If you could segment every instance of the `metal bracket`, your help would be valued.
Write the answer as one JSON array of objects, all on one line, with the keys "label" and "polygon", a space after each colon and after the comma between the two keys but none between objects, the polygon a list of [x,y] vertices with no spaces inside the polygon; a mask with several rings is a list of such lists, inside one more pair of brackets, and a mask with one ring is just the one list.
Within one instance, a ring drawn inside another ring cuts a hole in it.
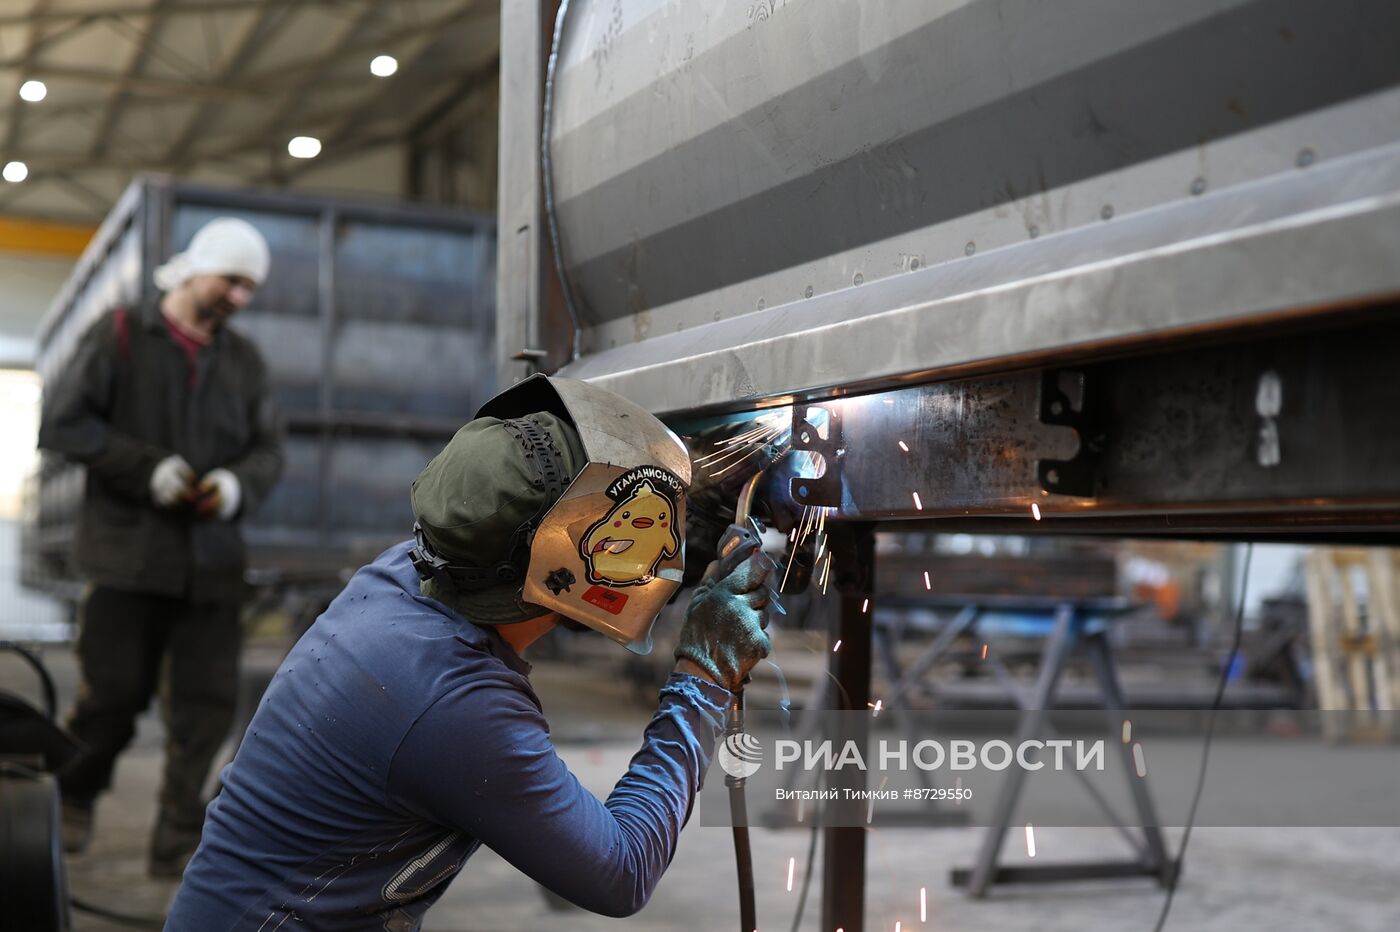
[{"label": "metal bracket", "polygon": [[[808,450],[820,456],[824,462],[825,470],[822,476],[815,478],[795,477],[790,482],[790,492],[795,502],[804,506],[840,507],[842,503],[841,459],[844,449],[841,412],[834,406],[799,404],[793,406],[791,442],[792,450]],[[813,408],[826,412],[827,418],[827,437],[823,440],[816,426],[807,419],[806,412]]]},{"label": "metal bracket", "polygon": [[[1107,442],[1107,420],[1104,400],[1097,384],[1087,372],[1082,370],[1049,369],[1042,372],[1039,419],[1043,424],[1068,427],[1076,431],[1080,446],[1073,459],[1063,460],[1042,459],[1038,461],[1037,471],[1040,485],[1046,492],[1083,497],[1095,497],[1095,468]],[[1082,396],[1078,409],[1061,387],[1061,374],[1068,374],[1078,378],[1082,388]]]}]

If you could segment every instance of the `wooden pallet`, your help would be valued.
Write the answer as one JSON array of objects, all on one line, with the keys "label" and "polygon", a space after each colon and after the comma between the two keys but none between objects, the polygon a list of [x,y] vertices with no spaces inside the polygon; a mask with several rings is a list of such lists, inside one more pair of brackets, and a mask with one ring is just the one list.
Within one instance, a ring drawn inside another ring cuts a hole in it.
[{"label": "wooden pallet", "polygon": [[[1316,548],[1310,552],[1305,563],[1315,684],[1319,709],[1375,713],[1395,710],[1400,703],[1400,570],[1400,552],[1378,548]],[[1327,731],[1330,737],[1358,739],[1378,737],[1391,731],[1378,720],[1368,729],[1365,716],[1345,721],[1341,716]]]}]

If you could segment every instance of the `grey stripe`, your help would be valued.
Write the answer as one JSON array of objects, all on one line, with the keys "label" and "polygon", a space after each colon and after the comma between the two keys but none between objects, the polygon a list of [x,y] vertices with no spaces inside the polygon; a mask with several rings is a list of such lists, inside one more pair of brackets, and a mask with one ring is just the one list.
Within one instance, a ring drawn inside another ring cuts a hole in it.
[{"label": "grey stripe", "polygon": [[[966,114],[918,131],[580,264],[571,273],[591,306],[590,319],[609,320],[884,239],[1400,84],[1400,4],[1362,0],[1262,0],[1113,56]],[[632,208],[651,184],[684,184],[685,166],[733,146],[733,126],[719,128],[559,206],[562,221],[571,236],[587,236],[586,218]],[[777,99],[764,109],[779,110],[831,86],[834,71]],[[921,47],[930,39],[921,29],[898,41]],[[902,80],[896,68],[880,77],[877,86]],[[955,29],[953,14],[932,26]]]}]

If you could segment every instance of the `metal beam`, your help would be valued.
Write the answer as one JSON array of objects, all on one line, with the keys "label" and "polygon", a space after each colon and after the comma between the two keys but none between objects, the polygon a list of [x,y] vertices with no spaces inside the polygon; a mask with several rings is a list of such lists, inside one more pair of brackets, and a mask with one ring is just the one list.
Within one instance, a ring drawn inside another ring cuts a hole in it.
[{"label": "metal beam", "polygon": [[[260,46],[265,30],[276,28],[285,22],[288,15],[296,10],[294,6],[278,4],[278,0],[259,0],[248,23],[233,43],[232,48],[211,80],[212,85],[222,86],[231,81],[250,61]],[[172,166],[177,172],[187,168],[190,148],[203,131],[213,111],[213,105],[206,100],[188,122],[178,138],[168,147],[162,160],[166,164]]]},{"label": "metal beam", "polygon": [[145,15],[145,26],[125,66],[115,89],[109,97],[96,129],[92,144],[89,148],[89,157],[100,158],[106,154],[110,137],[132,82],[143,68],[155,39],[155,33],[164,26],[159,15],[171,0],[153,0]]},{"label": "metal beam", "polygon": [[211,98],[224,99],[253,97],[263,93],[262,89],[237,83],[219,84],[195,80],[142,76],[103,69],[35,62],[31,67],[30,75],[42,78],[53,78],[121,89],[132,95],[167,98]]},{"label": "metal beam", "polygon": [[[0,14],[0,27],[30,23],[61,22],[80,20],[96,21],[102,19],[139,15],[149,12],[150,4],[128,2],[72,8],[68,7],[33,10],[28,12]],[[202,2],[168,6],[165,16],[200,15],[216,12],[227,12],[249,9],[259,5],[263,0],[202,0]],[[297,7],[330,7],[353,6],[377,0],[295,0]]]},{"label": "metal beam", "polygon": [[545,0],[507,4],[502,6],[499,78],[499,113],[511,116],[501,120],[498,145],[498,239],[496,289],[497,315],[495,368],[499,388],[504,389],[532,374],[540,362],[523,354],[525,350],[539,347],[544,293],[544,268],[547,258],[541,178],[541,139],[547,36],[552,33],[553,17],[546,17]]},{"label": "metal beam", "polygon": [[[869,603],[873,596],[875,555],[873,527],[867,524],[833,524],[829,532],[830,548],[840,599],[840,613],[832,640],[844,648],[829,655],[828,669],[838,688],[827,690],[831,708],[862,712],[869,705],[872,651]],[[864,910],[866,867],[866,826],[824,828],[822,908],[822,928],[860,932],[864,927]],[[840,716],[842,732],[834,738],[837,747],[850,740],[859,748],[868,747],[868,717]],[[842,767],[829,776],[829,788],[856,792],[866,789],[865,771]]]},{"label": "metal beam", "polygon": [[[454,7],[440,16],[411,25],[398,30],[344,46],[339,54],[344,59],[369,53],[389,50],[401,43],[410,41],[421,35],[438,35],[464,18],[498,13],[495,4],[484,5],[468,3],[462,6]],[[245,86],[267,93],[275,93],[285,88],[289,82],[298,80],[322,67],[318,59],[263,70],[248,79]]]},{"label": "metal beam", "polygon": [[[41,40],[40,27],[36,20],[30,23],[25,49],[22,54],[16,84],[20,85],[29,77],[35,56]],[[21,125],[25,109],[21,106],[13,106],[9,113],[4,146],[6,163],[10,160],[10,155],[18,143]],[[38,11],[46,8],[53,0],[34,0],[33,10]]]},{"label": "metal beam", "polygon": [[55,223],[50,221],[0,216],[0,251],[43,254],[74,257],[80,256],[96,231],[96,227],[90,226]]},{"label": "metal beam", "polygon": [[284,94],[280,103],[263,123],[255,135],[270,139],[273,133],[282,128],[283,122],[299,102],[306,100],[310,91],[331,65],[346,58],[349,54],[350,44],[366,23],[376,16],[382,14],[388,0],[374,0],[362,8],[359,14],[348,22],[325,51],[319,54],[288,92]]},{"label": "metal beam", "polygon": [[[1394,537],[1400,526],[1400,432],[1394,430],[1400,395],[1391,348],[1400,345],[1395,304],[1330,317],[1302,329],[1252,331],[1091,362],[1075,366],[951,380],[830,402],[840,414],[844,452],[826,471],[842,484],[842,518],[865,521],[915,521],[935,530],[1054,534],[1086,532],[1192,535],[1246,539],[1292,534]],[[1077,409],[1099,408],[1103,414],[1090,436],[1045,417],[1046,375],[1067,391]],[[1096,449],[1085,494],[1059,494],[1043,466],[1071,458],[1090,445]]]},{"label": "metal beam", "polygon": [[[384,105],[385,101],[399,93],[395,85],[387,84],[384,88],[341,116],[329,133],[322,138],[323,150],[334,150],[361,134],[360,129],[374,112]],[[405,122],[411,126],[424,114],[432,112],[453,96],[460,94],[463,88],[498,69],[498,62],[494,58],[484,66],[469,73],[465,80],[431,99],[427,105],[417,108]],[[282,164],[257,180],[261,183],[284,183],[314,169],[320,158],[289,168]],[[435,32],[425,35],[418,46],[406,59],[400,61],[400,72],[408,72],[442,41],[443,36]],[[481,11],[480,0],[467,0],[456,15],[461,16]]]}]

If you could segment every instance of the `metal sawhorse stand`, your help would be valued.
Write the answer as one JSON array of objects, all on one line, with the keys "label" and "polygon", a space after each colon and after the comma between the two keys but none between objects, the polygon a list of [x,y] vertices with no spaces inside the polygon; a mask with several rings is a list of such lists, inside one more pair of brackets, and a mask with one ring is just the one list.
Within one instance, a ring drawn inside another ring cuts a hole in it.
[{"label": "metal sawhorse stand", "polygon": [[[994,883],[1056,882],[1070,880],[1139,877],[1152,877],[1165,887],[1179,867],[1168,855],[1145,779],[1129,779],[1133,800],[1142,825],[1141,841],[1125,828],[1119,828],[1136,850],[1136,857],[1130,860],[1002,867],[997,861],[1024,781],[1025,771],[1012,769],[995,805],[994,814],[973,867],[953,869],[950,879],[955,886],[965,886],[969,895],[980,899]],[[994,658],[988,658],[995,675],[1010,691],[1023,711],[1014,745],[1037,736],[1045,729],[1045,711],[1054,708],[1059,679],[1076,644],[1084,644],[1108,714],[1123,712],[1125,702],[1108,643],[1106,617],[1122,613],[1134,607],[1124,599],[1063,600],[1053,605],[1054,625],[1044,645],[1037,681],[1028,695],[1019,689],[1004,666]],[[960,613],[957,626],[950,625],[901,679],[895,693],[902,699],[938,658],[933,648],[946,649],[960,631],[972,626],[983,609],[1000,608],[1028,612],[1048,610],[1046,601],[1015,598],[992,598],[976,605],[977,611]],[[1129,746],[1115,741],[1124,757],[1126,772],[1130,774],[1136,769]]]}]

